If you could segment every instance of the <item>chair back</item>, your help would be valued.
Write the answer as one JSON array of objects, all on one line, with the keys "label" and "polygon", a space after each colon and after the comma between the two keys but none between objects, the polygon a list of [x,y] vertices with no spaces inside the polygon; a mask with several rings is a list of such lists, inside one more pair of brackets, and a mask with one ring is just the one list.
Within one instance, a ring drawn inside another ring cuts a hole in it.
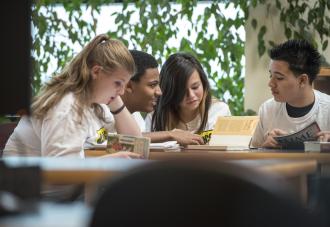
[{"label": "chair back", "polygon": [[0,124],[0,155],[2,156],[3,149],[4,149],[8,139],[14,130],[16,128],[17,124],[16,122],[10,122],[8,123],[4,123]]}]

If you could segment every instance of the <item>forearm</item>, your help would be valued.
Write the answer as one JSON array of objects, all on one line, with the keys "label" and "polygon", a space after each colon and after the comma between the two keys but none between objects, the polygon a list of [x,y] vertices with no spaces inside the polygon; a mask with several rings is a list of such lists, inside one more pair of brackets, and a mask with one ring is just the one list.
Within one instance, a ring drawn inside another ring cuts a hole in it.
[{"label": "forearm", "polygon": [[148,133],[144,133],[144,136],[150,137],[152,142],[161,142],[173,140],[177,141],[180,145],[197,144],[203,144],[203,140],[201,136],[196,134],[194,134],[188,131],[179,130],[175,129],[177,130],[167,131],[154,132]]},{"label": "forearm", "polygon": [[156,132],[147,132],[143,133],[144,138],[145,137],[149,137],[152,143],[153,142],[163,142],[171,140],[173,140],[173,138],[169,132],[170,131],[160,131]]},{"label": "forearm", "polygon": [[126,134],[136,136],[142,136],[141,131],[137,123],[130,112],[128,110],[124,105],[124,104],[122,100],[119,95],[114,101],[109,104],[110,112],[113,114],[115,122],[115,128],[118,134]]},{"label": "forearm", "polygon": [[128,108],[124,108],[120,113],[114,115],[115,122],[115,126],[117,133],[122,134],[126,134],[136,136],[142,136],[140,128],[135,120],[131,114],[127,109]]}]

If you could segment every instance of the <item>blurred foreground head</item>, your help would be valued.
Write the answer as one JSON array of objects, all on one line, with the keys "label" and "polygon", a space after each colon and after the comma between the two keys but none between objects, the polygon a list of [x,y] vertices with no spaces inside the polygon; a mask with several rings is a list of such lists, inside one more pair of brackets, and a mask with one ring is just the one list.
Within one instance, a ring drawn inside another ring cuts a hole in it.
[{"label": "blurred foreground head", "polygon": [[96,204],[95,210],[90,226],[144,226],[148,225],[163,226],[238,226],[319,226],[313,218],[291,195],[289,189],[285,187],[285,183],[283,179],[261,174],[236,164],[211,161],[198,160],[198,162],[194,161],[156,162],[140,167],[110,182]]}]

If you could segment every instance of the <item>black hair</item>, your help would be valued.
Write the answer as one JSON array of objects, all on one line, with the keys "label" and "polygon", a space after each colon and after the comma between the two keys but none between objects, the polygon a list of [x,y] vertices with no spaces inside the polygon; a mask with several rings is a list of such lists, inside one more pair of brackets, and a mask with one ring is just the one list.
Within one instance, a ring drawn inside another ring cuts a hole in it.
[{"label": "black hair", "polygon": [[270,56],[272,60],[281,60],[287,62],[289,65],[289,69],[297,76],[301,74],[307,74],[311,85],[319,72],[321,63],[321,57],[319,53],[308,41],[304,40],[289,40],[273,48],[270,52]]},{"label": "black hair", "polygon": [[135,64],[136,72],[132,78],[130,79],[133,81],[139,81],[141,77],[145,72],[147,69],[152,68],[157,68],[158,66],[157,60],[151,55],[142,51],[134,50],[130,50],[130,52],[133,57]]},{"label": "black hair", "polygon": [[187,81],[196,69],[199,74],[203,86],[204,92],[202,103],[200,106],[201,122],[197,132],[203,131],[206,125],[208,118],[208,113],[211,103],[210,87],[207,76],[198,60],[190,54],[186,53],[177,53],[170,56],[166,61],[161,69],[160,76],[160,87],[163,94],[160,98],[156,106],[152,121],[152,131],[157,131],[172,130],[175,125],[180,121],[179,111],[180,111],[179,105],[184,98],[186,91]]}]

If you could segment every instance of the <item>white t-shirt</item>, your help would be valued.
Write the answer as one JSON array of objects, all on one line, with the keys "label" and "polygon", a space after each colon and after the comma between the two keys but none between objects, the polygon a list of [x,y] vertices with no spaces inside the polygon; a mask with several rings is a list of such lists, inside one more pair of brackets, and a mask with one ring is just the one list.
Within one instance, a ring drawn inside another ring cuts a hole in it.
[{"label": "white t-shirt", "polygon": [[[212,103],[208,113],[208,120],[204,129],[204,131],[213,129],[215,124],[218,117],[219,116],[231,116],[231,113],[229,107],[226,103],[218,101]],[[188,131],[192,131],[193,132],[197,130],[200,124],[201,120],[199,114],[196,118],[185,124],[188,129]],[[151,131],[151,122],[153,113],[149,113],[146,117],[145,119],[146,131],[149,132]]]},{"label": "white t-shirt", "polygon": [[141,131],[141,132],[145,132],[145,121],[140,112],[134,112],[132,115],[135,120],[139,126]]},{"label": "white t-shirt", "polygon": [[78,122],[79,116],[74,108],[75,98],[72,93],[67,93],[56,106],[49,110],[46,116],[42,119],[37,119],[33,117],[22,117],[18,125],[9,139],[4,150],[4,156],[56,156],[70,156],[83,157],[83,144],[88,137],[95,136],[99,130],[103,127],[107,130],[114,128],[114,118],[109,109],[106,105],[101,105],[104,110],[106,122],[104,122],[97,117],[91,108],[85,110],[85,117],[83,117],[81,123]]},{"label": "white t-shirt", "polygon": [[314,90],[315,98],[315,102],[311,110],[304,116],[296,118],[293,118],[288,115],[286,107],[286,103],[280,102],[276,102],[273,98],[268,100],[260,106],[259,112],[260,120],[258,124],[255,132],[252,139],[252,146],[260,147],[264,142],[267,136],[266,135],[268,132],[276,128],[281,129],[289,133],[292,133],[300,130],[315,121],[317,122],[322,132],[323,131],[330,131],[330,96],[321,92]]}]

